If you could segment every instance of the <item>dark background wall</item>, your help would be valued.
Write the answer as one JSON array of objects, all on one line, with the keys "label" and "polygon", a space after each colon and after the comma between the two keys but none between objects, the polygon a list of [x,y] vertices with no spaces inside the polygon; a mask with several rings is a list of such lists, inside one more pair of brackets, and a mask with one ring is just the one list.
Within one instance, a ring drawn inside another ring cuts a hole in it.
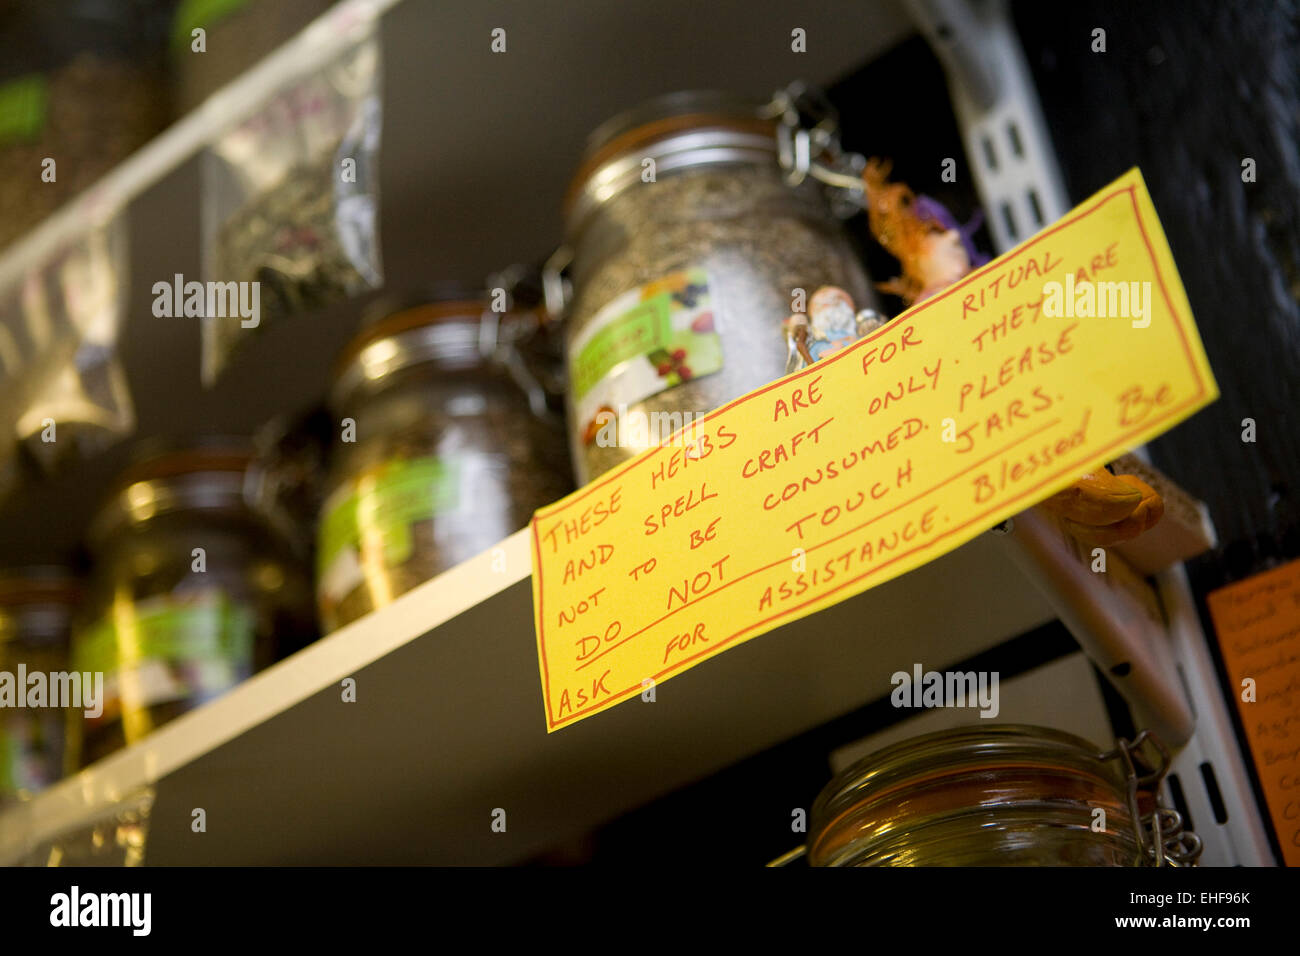
[{"label": "dark background wall", "polygon": [[[1082,199],[1136,163],[1142,169],[1168,237],[1222,393],[1219,401],[1152,444],[1156,462],[1209,504],[1221,541],[1222,572],[1233,578],[1273,558],[1300,555],[1300,213],[1300,5],[1293,0],[1154,2],[1087,1],[1069,4],[1019,2],[1012,5],[1073,201]],[[1258,440],[1252,445],[1241,440],[1243,418],[1255,420]],[[1106,30],[1106,53],[1091,52],[1092,30]],[[1256,182],[1242,182],[1242,160],[1255,159]]]}]

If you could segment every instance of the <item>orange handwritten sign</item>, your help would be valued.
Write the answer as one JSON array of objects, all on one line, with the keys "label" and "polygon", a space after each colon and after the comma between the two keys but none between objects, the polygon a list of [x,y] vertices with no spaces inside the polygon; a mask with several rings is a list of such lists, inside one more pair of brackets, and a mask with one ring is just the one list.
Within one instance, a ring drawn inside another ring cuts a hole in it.
[{"label": "orange handwritten sign", "polygon": [[1230,683],[1287,866],[1300,866],[1300,559],[1211,593],[1207,598]]},{"label": "orange handwritten sign", "polygon": [[849,347],[705,415],[670,439],[536,514],[532,522],[535,620],[546,724],[551,732],[629,698],[741,642],[889,580],[954,549],[997,523],[1070,484],[1079,474],[1166,430],[1218,396],[1181,284],[1142,178],[1134,169],[1053,226]]}]

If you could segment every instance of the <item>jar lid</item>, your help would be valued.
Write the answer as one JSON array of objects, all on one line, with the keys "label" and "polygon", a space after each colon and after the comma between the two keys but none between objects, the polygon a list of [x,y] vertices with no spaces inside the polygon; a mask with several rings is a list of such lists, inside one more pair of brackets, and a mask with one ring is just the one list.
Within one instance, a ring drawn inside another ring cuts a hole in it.
[{"label": "jar lid", "polygon": [[435,285],[421,293],[398,299],[377,300],[363,318],[361,331],[341,353],[337,360],[330,402],[337,408],[364,387],[372,386],[400,370],[429,362],[445,370],[463,370],[485,365],[497,347],[539,325],[538,313],[529,309],[495,313],[490,308],[488,292],[455,282]]},{"label": "jar lid", "polygon": [[713,164],[774,165],[777,161],[776,119],[768,113],[768,102],[717,91],[682,91],[659,97],[609,119],[591,134],[577,171],[566,194],[563,207],[567,233],[574,235],[592,210],[632,184],[641,182],[644,159],[654,159],[656,175],[674,170]]},{"label": "jar lid", "polygon": [[108,499],[92,521],[88,538],[94,548],[115,533],[144,523],[162,514],[188,510],[253,510],[248,489],[248,475],[254,461],[253,447],[247,439],[229,436],[202,436],[179,447],[147,442],[137,450],[132,464],[119,476]]},{"label": "jar lid", "polygon": [[[1086,740],[1056,730],[1011,724],[944,731],[910,739],[873,753],[844,770],[819,794],[809,818],[808,859],[812,865],[845,865],[915,853],[920,846],[928,861],[980,845],[1004,847],[1007,839],[1028,842],[1023,832],[1036,829],[1058,835],[1063,829],[1075,828],[1081,840],[1107,839],[1135,859],[1139,851],[1120,770]],[[1093,807],[1106,811],[1105,833],[1090,831]]]}]

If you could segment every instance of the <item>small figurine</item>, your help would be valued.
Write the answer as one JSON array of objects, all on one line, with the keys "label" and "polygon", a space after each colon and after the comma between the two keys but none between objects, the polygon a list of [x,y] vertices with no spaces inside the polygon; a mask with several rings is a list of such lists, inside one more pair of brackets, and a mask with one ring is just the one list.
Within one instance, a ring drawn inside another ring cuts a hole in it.
[{"label": "small figurine", "polygon": [[786,369],[787,373],[801,369],[851,344],[882,325],[884,319],[874,311],[866,309],[856,312],[852,298],[842,289],[832,286],[818,288],[810,298],[808,314],[794,313],[783,322],[789,349]]}]

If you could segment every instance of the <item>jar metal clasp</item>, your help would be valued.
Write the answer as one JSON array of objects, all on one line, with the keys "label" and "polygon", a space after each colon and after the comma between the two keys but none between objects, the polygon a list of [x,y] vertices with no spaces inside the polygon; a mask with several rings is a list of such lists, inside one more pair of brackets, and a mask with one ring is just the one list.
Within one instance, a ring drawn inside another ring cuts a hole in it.
[{"label": "jar metal clasp", "polygon": [[[1125,776],[1126,797],[1137,841],[1143,855],[1141,865],[1183,867],[1194,866],[1203,849],[1202,840],[1195,834],[1186,830],[1180,813],[1159,803],[1159,787],[1168,772],[1171,761],[1168,751],[1152,731],[1144,730],[1131,741],[1119,737],[1116,749],[1096,755],[1103,761],[1120,759]],[[1144,816],[1139,807],[1138,794],[1144,790],[1150,793],[1155,804],[1151,813]],[[1154,753],[1154,760],[1144,761],[1143,747]],[[1139,763],[1145,763],[1152,768],[1145,773],[1139,771]]]},{"label": "jar metal clasp", "polygon": [[840,144],[838,113],[822,91],[801,81],[797,81],[774,93],[765,112],[777,121],[778,159],[788,185],[796,188],[809,177],[829,187],[832,211],[840,218],[849,218],[865,206],[865,186],[860,176],[867,163],[864,156],[843,150]]}]

